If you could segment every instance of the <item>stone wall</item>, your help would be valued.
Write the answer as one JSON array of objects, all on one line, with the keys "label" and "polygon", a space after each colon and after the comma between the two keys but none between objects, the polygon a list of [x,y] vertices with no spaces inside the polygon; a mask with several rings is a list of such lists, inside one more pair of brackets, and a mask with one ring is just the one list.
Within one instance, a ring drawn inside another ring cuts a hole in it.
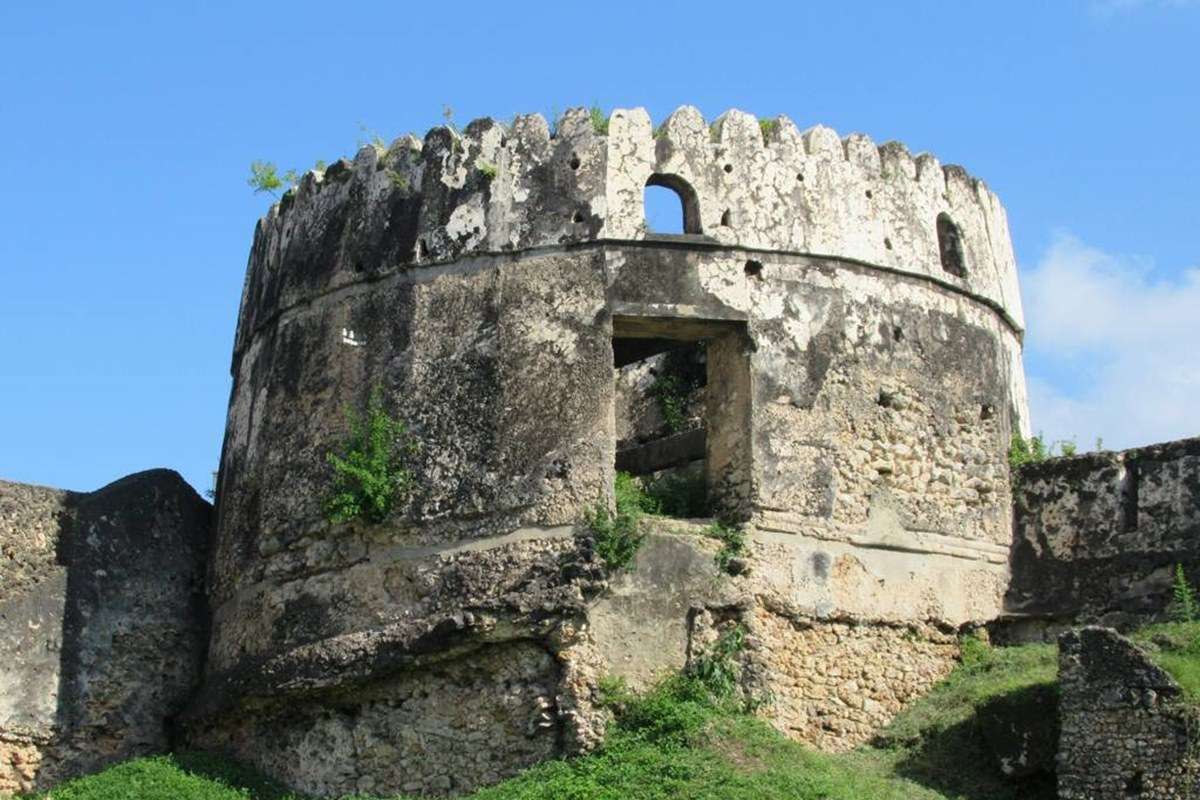
[{"label": "stone wall", "polygon": [[904,707],[927,692],[933,684],[948,675],[957,662],[959,653],[956,632],[923,623],[900,625],[867,620],[820,620],[777,607],[757,606],[754,617],[755,648],[752,661],[769,691],[770,705],[764,712],[773,724],[788,736],[826,751],[845,751],[868,741]]},{"label": "stone wall", "polygon": [[1189,439],[1118,452],[1099,452],[1023,466],[1014,499],[1015,538],[1011,559],[1013,579],[1004,604],[1010,626],[1021,625],[1034,631],[1040,624],[1068,625],[1074,622],[1100,622],[1122,628],[1161,617],[1169,601],[1175,564],[1182,564],[1192,582],[1200,581],[1200,439]]},{"label": "stone wall", "polygon": [[[778,718],[791,734],[833,748],[859,741],[908,698],[871,654],[876,646],[907,666],[894,679],[924,685],[954,657],[946,631],[996,615],[1006,582],[1010,488],[1005,455],[1011,433],[1027,425],[1020,359],[1020,310],[1003,212],[984,185],[931,159],[818,128],[801,135],[786,119],[764,129],[750,116],[731,111],[710,127],[693,109],[680,109],[655,137],[644,111],[614,111],[607,135],[596,134],[586,114],[570,112],[551,135],[539,117],[521,117],[509,129],[481,119],[460,134],[444,128],[309,174],[258,224],[231,363],[234,377],[218,486],[220,501],[209,591],[214,619],[203,691],[188,716],[187,728],[203,741],[217,740],[306,786],[325,786],[320,775],[285,771],[304,746],[292,735],[253,750],[263,735],[237,723],[247,709],[360,706],[444,662],[534,646],[556,664],[553,719],[557,752],[573,752],[596,741],[604,721],[590,706],[598,676],[609,670],[641,682],[686,663],[706,615],[725,625],[730,615],[763,632],[761,680],[780,683]],[[742,520],[751,535],[751,578],[714,574],[705,539],[692,533],[670,567],[651,559],[629,575],[602,568],[582,520],[598,501],[610,501],[617,443],[632,438],[614,372],[626,340],[705,341],[704,466],[708,494],[720,514]],[[375,390],[419,444],[410,461],[414,488],[382,524],[330,523],[321,506],[331,477],[326,457],[346,437],[345,407],[362,408]],[[846,687],[798,687],[808,647],[821,665],[856,658],[877,708],[839,708]],[[650,236],[641,215],[646,183],[665,182],[681,194],[689,230],[683,237]],[[436,743],[403,774],[373,761],[354,775],[390,792],[408,783],[445,791]],[[961,235],[966,272],[942,269],[936,219],[950,214]],[[525,762],[500,743],[467,784]],[[755,615],[762,600],[786,612],[787,624]],[[512,709],[514,731],[529,713]]]},{"label": "stone wall", "polygon": [[1059,670],[1061,727],[1057,765],[1060,800],[1161,800],[1200,797],[1200,711],[1182,703],[1180,686],[1146,657],[1136,646],[1110,629],[1087,627],[1061,636]]},{"label": "stone wall", "polygon": [[208,549],[210,508],[176,473],[160,470],[132,475],[86,495],[0,481],[0,794],[43,789],[59,781],[134,756],[168,750],[168,718],[179,711],[199,682],[207,631],[203,584]]}]

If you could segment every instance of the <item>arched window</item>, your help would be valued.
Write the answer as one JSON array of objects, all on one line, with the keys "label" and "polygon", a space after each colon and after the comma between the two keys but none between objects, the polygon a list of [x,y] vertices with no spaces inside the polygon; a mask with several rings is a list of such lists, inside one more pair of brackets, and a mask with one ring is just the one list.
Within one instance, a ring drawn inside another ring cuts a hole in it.
[{"label": "arched window", "polygon": [[644,192],[644,208],[646,228],[649,233],[666,235],[677,234],[701,234],[698,200],[695,192],[689,184],[677,175],[655,174],[648,179]]},{"label": "arched window", "polygon": [[936,224],[941,264],[944,271],[960,278],[966,278],[966,269],[959,229],[947,214],[942,213],[937,216]]}]

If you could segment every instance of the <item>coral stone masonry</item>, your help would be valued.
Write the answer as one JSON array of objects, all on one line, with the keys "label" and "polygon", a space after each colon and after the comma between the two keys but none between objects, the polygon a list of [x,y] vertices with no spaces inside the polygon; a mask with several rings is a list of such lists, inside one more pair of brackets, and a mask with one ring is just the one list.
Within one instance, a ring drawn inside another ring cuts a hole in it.
[{"label": "coral stone masonry", "polygon": [[[566,113],[552,132],[541,116],[517,117],[508,128],[487,119],[374,148],[304,177],[256,228],[238,324],[209,592],[214,615],[204,689],[184,723],[195,743],[233,752],[306,791],[462,793],[548,756],[576,752],[598,741],[606,718],[592,706],[599,675],[623,675],[637,686],[681,665],[724,627],[741,622],[750,632],[747,675],[773,702],[762,711],[789,735],[832,750],[856,745],[953,664],[957,626],[997,615],[1006,586],[1010,529],[1009,439],[1028,425],[1020,350],[1022,315],[1004,210],[982,181],[901,146],[729,112],[711,122],[684,106],[655,130],[644,110],[616,110],[601,134],[583,109]],[[582,520],[599,498],[610,498],[618,453],[639,429],[620,370],[683,346],[702,367],[703,402],[682,438],[620,457],[647,470],[690,458],[714,511],[750,531],[749,567],[736,577],[717,571],[700,528],[657,531],[629,577],[602,568]],[[325,456],[346,437],[345,406],[361,409],[375,390],[419,444],[411,465],[414,488],[382,524],[330,523],[321,505],[331,478]],[[664,187],[678,195],[681,235],[651,233],[642,206],[647,186]],[[463,764],[461,741],[476,741]],[[467,697],[476,715],[458,713]]]},{"label": "coral stone masonry", "polygon": [[[38,788],[126,756],[189,746],[228,754],[312,795],[463,794],[546,759],[584,752],[600,743],[611,714],[599,704],[601,679],[619,677],[638,690],[736,640],[741,692],[786,736],[831,752],[860,746],[955,666],[962,631],[990,623],[1152,618],[1163,611],[1168,564],[1193,561],[1200,465],[1194,441],[1029,467],[1019,478],[1015,542],[1009,442],[1029,429],[1021,355],[1022,315],[1005,210],[981,180],[900,146],[730,111],[711,122],[684,106],[655,129],[644,109],[615,110],[605,124],[578,108],[550,126],[538,115],[436,128],[306,174],[256,225],[239,314],[215,513],[171,472],[140,473],[89,495],[0,483],[0,793]],[[348,445],[376,413],[407,445],[385,468],[406,487],[355,518],[354,496],[329,505]],[[597,521],[613,503],[617,467],[653,485],[688,486],[681,518],[647,517],[630,564],[616,568]],[[1121,701],[1100,713],[1068,704],[1066,765],[1080,787],[1091,769],[1084,738],[1112,730]],[[646,189],[675,193],[680,234],[652,232],[644,208]],[[1080,669],[1097,634],[1086,632],[1063,649],[1071,698],[1088,697]],[[1175,723],[1152,708],[1139,747]],[[1135,756],[1123,755],[1121,775],[1138,775]]]}]

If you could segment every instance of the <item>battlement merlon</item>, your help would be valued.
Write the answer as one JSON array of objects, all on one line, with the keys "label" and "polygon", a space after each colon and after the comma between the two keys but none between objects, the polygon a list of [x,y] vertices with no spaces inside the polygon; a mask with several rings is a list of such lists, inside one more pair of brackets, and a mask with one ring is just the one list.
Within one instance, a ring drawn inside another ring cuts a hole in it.
[{"label": "battlement merlon", "polygon": [[[655,130],[645,109],[617,109],[611,114],[606,135],[596,132],[587,109],[568,110],[553,133],[542,115],[517,116],[508,128],[488,118],[472,121],[461,133],[445,125],[430,130],[423,141],[405,135],[386,148],[363,146],[352,161],[340,160],[322,172],[311,171],[258,223],[242,305],[235,353],[241,352],[261,320],[320,291],[360,281],[362,274],[446,262],[470,256],[608,240],[647,239],[643,200],[647,181],[662,182],[681,194],[690,228],[722,246],[843,258],[938,281],[992,305],[1019,335],[1024,326],[1013,253],[1004,208],[983,182],[926,154],[913,157],[901,143],[877,145],[861,133],[842,137],[820,125],[801,132],[784,116],[762,124],[754,115],[730,109],[709,125],[697,109],[684,105]],[[966,274],[960,277],[942,269],[937,228],[938,215],[948,216],[958,231]]]}]

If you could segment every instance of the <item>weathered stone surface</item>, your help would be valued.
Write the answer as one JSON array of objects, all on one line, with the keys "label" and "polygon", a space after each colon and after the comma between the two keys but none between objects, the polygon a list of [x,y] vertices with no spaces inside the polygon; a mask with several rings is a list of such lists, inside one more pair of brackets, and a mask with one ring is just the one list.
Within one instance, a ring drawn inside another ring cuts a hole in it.
[{"label": "weathered stone surface", "polygon": [[[527,644],[550,654],[555,743],[546,751],[497,742],[461,785],[474,785],[548,752],[573,752],[596,741],[605,720],[591,705],[598,676],[615,671],[641,684],[681,665],[722,626],[745,623],[759,644],[746,680],[782,698],[768,712],[790,734],[835,749],[860,741],[950,666],[955,626],[994,617],[1006,584],[1010,489],[1005,454],[1012,431],[1027,427],[1020,353],[1021,314],[1003,210],[982,184],[931,159],[818,128],[802,135],[785,119],[765,134],[753,117],[731,111],[709,126],[694,109],[682,108],[655,135],[644,110],[613,112],[607,135],[597,135],[583,109],[567,113],[552,135],[541,117],[518,117],[509,129],[481,119],[461,133],[441,128],[308,175],[257,227],[238,324],[210,588],[214,620],[204,688],[186,722],[199,741],[220,741],[289,780],[327,792],[351,779],[287,771],[304,746],[291,734],[257,751],[266,730],[236,724],[240,708],[306,708],[313,719],[334,700],[357,707],[473,653],[515,653]],[[717,512],[746,524],[751,545],[735,577],[715,571],[713,542],[683,528],[655,537],[631,574],[606,575],[580,522],[598,500],[610,499],[617,443],[645,443],[664,434],[645,384],[651,372],[631,365],[637,341],[704,342],[705,387],[687,402],[687,416],[703,427],[705,482]],[[345,436],[344,406],[361,407],[375,387],[420,444],[412,465],[415,489],[382,525],[329,524],[320,505],[331,475],[324,455]],[[375,780],[374,791],[458,791],[407,755],[405,771],[372,764],[352,769],[354,782]],[[687,236],[650,236],[642,213],[646,185],[665,185],[680,193]],[[852,681],[815,688],[803,672],[807,662],[861,661],[870,708],[845,704]],[[950,215],[966,269],[942,267],[938,215]],[[371,736],[387,739],[392,712],[362,711]],[[448,702],[462,681],[448,676],[439,692]]]},{"label": "weathered stone surface", "polygon": [[1012,553],[1013,580],[1004,605],[1016,624],[1035,631],[1042,620],[1052,631],[1055,625],[1099,621],[1122,628],[1161,617],[1168,605],[1175,564],[1182,564],[1189,576],[1200,575],[1200,439],[1189,439],[1119,452],[1104,452],[1057,459],[1023,467],[1014,499],[1015,537]]},{"label": "weathered stone surface", "polygon": [[1059,666],[1061,731],[1057,762],[1059,797],[1063,800],[1120,800],[1133,797],[1151,800],[1200,797],[1200,710],[1182,702],[1179,685],[1134,645],[1111,629],[1088,627],[1065,633],[1059,640],[1060,654]]},{"label": "weathered stone surface", "polygon": [[56,782],[132,756],[165,751],[168,746],[167,720],[182,708],[199,681],[208,626],[202,587],[209,542],[209,506],[174,472],[159,470],[130,475],[97,491],[85,494],[0,482],[0,568],[0,794],[44,788]]}]

